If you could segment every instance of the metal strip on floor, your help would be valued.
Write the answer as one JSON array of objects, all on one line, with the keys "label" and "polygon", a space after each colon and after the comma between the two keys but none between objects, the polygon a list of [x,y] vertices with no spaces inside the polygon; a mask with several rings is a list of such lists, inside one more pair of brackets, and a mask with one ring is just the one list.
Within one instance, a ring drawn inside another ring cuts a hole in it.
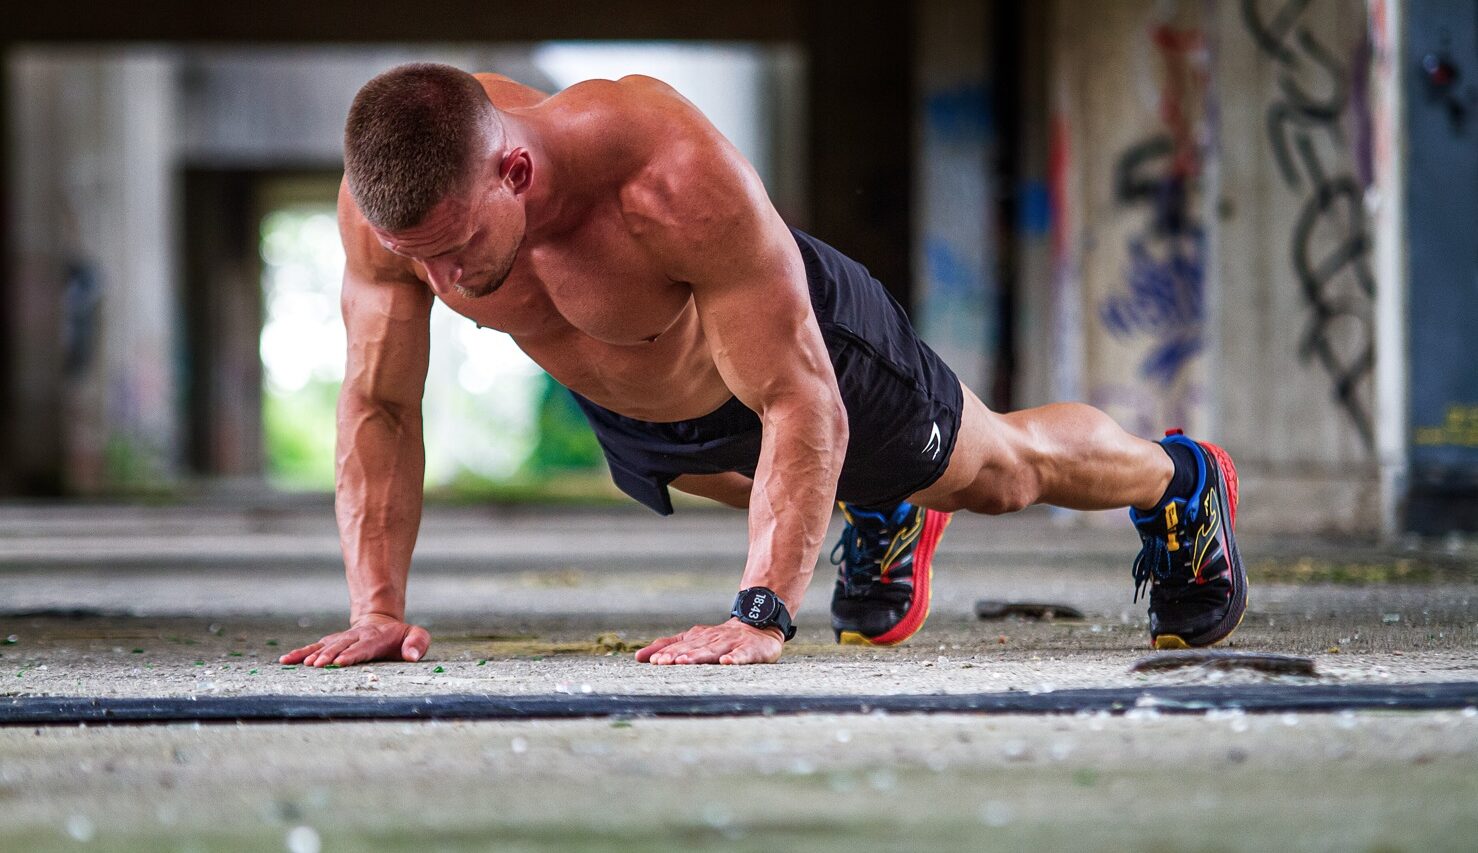
[{"label": "metal strip on floor", "polygon": [[758,716],[799,714],[940,713],[1021,714],[1126,713],[1136,709],[1153,709],[1159,713],[1193,714],[1219,710],[1240,710],[1248,713],[1329,712],[1352,710],[1434,710],[1478,707],[1478,682],[1404,684],[1257,684],[1222,686],[1197,685],[1080,689],[1036,693],[1020,691],[962,694],[844,696],[834,695],[549,695],[529,696],[447,695],[399,697],[259,695],[144,698],[27,697],[0,698],[0,725],[32,725],[133,723],[400,720],[486,720]]}]

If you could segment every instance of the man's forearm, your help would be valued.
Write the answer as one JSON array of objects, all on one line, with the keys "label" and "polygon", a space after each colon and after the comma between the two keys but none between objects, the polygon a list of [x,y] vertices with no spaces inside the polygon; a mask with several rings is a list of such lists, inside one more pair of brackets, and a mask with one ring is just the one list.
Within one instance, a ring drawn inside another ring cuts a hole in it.
[{"label": "man's forearm", "polygon": [[828,524],[847,443],[847,419],[839,399],[823,398],[790,403],[775,403],[762,412],[764,438],[749,504],[749,552],[742,583],[744,587],[763,586],[773,589],[795,615],[811,578]]},{"label": "man's forearm", "polygon": [[407,407],[395,409],[354,401],[340,401],[336,487],[336,510],[351,602],[351,621],[356,624],[367,617],[377,615],[401,619],[404,615],[407,578],[420,521],[423,499],[424,451],[420,411]]}]

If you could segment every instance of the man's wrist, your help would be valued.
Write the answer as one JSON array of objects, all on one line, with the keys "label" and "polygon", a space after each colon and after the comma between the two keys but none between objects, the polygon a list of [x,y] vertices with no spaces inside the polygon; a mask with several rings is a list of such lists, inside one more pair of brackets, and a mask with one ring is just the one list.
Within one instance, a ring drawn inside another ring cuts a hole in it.
[{"label": "man's wrist", "polygon": [[358,627],[369,624],[399,623],[404,621],[404,613],[396,614],[384,611],[369,611],[351,617],[350,623],[352,627]]},{"label": "man's wrist", "polygon": [[775,629],[781,641],[787,641],[795,635],[795,627],[784,600],[773,590],[767,587],[757,586],[743,589],[738,593],[730,612],[730,616],[744,624],[757,629]]},{"label": "man's wrist", "polygon": [[749,624],[736,617],[731,617],[729,621],[744,626],[753,630],[769,634],[782,642],[785,642],[784,634],[777,626],[757,627]]}]

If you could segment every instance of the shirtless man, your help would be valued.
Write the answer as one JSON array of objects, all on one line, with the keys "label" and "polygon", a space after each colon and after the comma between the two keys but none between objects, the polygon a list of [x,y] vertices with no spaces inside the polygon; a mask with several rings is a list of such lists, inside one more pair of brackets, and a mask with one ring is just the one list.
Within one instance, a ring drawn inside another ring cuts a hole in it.
[{"label": "shirtless man", "polygon": [[748,510],[749,549],[730,619],[656,640],[635,655],[653,664],[762,663],[779,659],[819,555],[834,500],[848,522],[832,559],[839,564],[831,621],[839,641],[892,645],[912,636],[927,617],[931,559],[952,511],[1007,513],[1039,502],[1079,509],[1128,508],[1145,544],[1133,567],[1137,590],[1149,583],[1150,639],[1159,647],[1207,646],[1232,632],[1245,609],[1245,576],[1232,536],[1238,482],[1229,456],[1214,446],[1170,434],[1160,445],[1132,436],[1090,406],[1067,402],[1003,415],[989,411],[915,335],[902,311],[860,265],[780,220],[753,168],[694,106],[665,84],[643,76],[581,83],[551,97],[498,75],[471,75],[443,65],[409,65],[393,69],[365,84],[350,109],[345,135],[346,173],[337,209],[347,261],[342,294],[349,355],[338,411],[337,510],[351,599],[351,627],[282,656],[283,663],[346,665],[380,659],[419,661],[431,643],[428,631],[403,621],[407,579],[422,506],[424,452],[420,408],[428,360],[428,317],[434,298],[481,326],[504,332],[575,396],[599,437],[617,486],[655,511],[671,513],[668,486]]}]

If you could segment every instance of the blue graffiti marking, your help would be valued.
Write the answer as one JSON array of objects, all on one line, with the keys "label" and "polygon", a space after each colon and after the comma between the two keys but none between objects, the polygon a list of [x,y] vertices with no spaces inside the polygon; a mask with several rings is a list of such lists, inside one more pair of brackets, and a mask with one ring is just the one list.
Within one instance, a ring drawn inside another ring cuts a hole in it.
[{"label": "blue graffiti marking", "polygon": [[942,295],[969,293],[976,290],[982,274],[977,265],[961,255],[944,238],[930,237],[926,240],[925,254],[930,284]]},{"label": "blue graffiti marking", "polygon": [[947,142],[971,143],[989,136],[993,123],[993,117],[989,92],[982,83],[965,83],[954,87],[938,89],[928,93],[925,98],[924,111],[929,128]]},{"label": "blue graffiti marking", "polygon": [[1165,249],[1164,257],[1155,257],[1145,236],[1130,239],[1127,291],[1110,295],[1100,303],[1098,314],[1107,331],[1118,338],[1126,339],[1144,335],[1162,339],[1140,363],[1141,376],[1168,384],[1174,381],[1183,367],[1201,351],[1204,314],[1204,238],[1199,228],[1192,226],[1180,235],[1156,235],[1154,242]]}]

